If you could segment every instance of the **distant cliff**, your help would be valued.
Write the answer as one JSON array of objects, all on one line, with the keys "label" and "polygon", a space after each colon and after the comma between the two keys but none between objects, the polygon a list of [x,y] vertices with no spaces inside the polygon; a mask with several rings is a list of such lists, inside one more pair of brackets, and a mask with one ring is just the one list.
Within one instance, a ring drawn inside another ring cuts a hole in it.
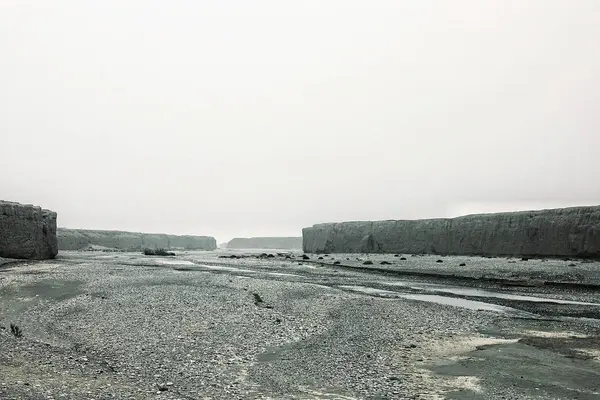
[{"label": "distant cliff", "polygon": [[235,238],[227,243],[227,248],[230,249],[302,249],[302,237],[255,237],[253,238]]},{"label": "distant cliff", "polygon": [[56,231],[57,221],[57,213],[31,205],[26,205],[10,202],[0,201],[0,257],[24,259],[47,259],[54,258],[58,252]]},{"label": "distant cliff", "polygon": [[303,251],[311,253],[342,253],[346,252],[379,253],[420,253],[458,255],[523,256],[566,256],[600,258],[600,206],[593,206],[520,212],[472,215],[449,219],[403,220],[348,222],[319,224],[303,229]]},{"label": "distant cliff", "polygon": [[213,237],[201,236],[156,234],[116,231],[92,230],[58,228],[58,246],[59,250],[79,250],[87,248],[91,246],[98,246],[123,250],[137,251],[147,248],[181,249],[194,250],[212,250],[216,249],[216,241]]}]

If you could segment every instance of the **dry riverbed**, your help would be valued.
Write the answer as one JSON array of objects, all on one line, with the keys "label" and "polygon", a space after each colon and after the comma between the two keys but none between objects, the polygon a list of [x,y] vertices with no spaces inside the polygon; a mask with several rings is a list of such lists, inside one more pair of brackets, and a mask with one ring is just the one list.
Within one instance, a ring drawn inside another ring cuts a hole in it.
[{"label": "dry riverbed", "polygon": [[[175,258],[148,257],[135,253],[65,252],[54,261],[0,264],[0,327],[0,388],[0,399],[481,399],[599,399],[600,393],[600,292],[597,288],[600,265],[581,261],[500,259],[457,257],[413,257],[402,255],[310,255],[309,261],[294,253],[228,252],[180,252]],[[11,322],[23,331],[20,339],[10,332]]]}]

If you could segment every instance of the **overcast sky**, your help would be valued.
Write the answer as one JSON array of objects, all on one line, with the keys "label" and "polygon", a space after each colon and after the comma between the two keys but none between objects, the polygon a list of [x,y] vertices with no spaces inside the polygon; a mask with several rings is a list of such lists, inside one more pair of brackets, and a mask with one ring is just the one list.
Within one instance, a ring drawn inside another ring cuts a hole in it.
[{"label": "overcast sky", "polygon": [[326,221],[443,217],[474,212],[600,203],[600,1],[596,0],[410,0],[314,0],[62,1],[1,0],[0,11],[0,199],[36,204],[59,212],[59,226],[211,235],[223,242],[235,236],[300,235],[302,227]]}]

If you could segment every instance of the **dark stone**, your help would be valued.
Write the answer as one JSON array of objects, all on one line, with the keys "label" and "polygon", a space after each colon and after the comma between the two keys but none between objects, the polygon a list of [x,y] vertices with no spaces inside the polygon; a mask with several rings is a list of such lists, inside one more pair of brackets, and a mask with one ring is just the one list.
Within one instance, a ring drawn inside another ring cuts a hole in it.
[{"label": "dark stone", "polygon": [[263,303],[264,301],[261,296],[257,293],[253,293],[254,301],[256,305]]},{"label": "dark stone", "polygon": [[365,262],[364,260],[363,265],[372,265],[373,263],[372,261],[368,260],[366,261]]},{"label": "dark stone", "polygon": [[443,263],[443,260],[439,259],[435,262],[438,263]]}]

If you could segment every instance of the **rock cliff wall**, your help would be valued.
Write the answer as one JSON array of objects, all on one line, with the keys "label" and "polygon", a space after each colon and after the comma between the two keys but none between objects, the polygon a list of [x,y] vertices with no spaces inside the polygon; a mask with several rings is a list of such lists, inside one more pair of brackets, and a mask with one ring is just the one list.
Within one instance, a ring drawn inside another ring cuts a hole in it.
[{"label": "rock cliff wall", "polygon": [[253,238],[235,238],[227,243],[227,248],[230,249],[302,249],[302,237],[255,237]]},{"label": "rock cliff wall", "polygon": [[216,249],[216,241],[213,237],[184,235],[153,234],[117,231],[89,230],[58,228],[58,248],[61,250],[81,250],[93,246],[99,246],[123,250],[134,251],[138,251],[147,248],[151,248],[199,250],[212,250]]},{"label": "rock cliff wall", "polygon": [[4,201],[0,201],[0,257],[24,259],[47,259],[54,258],[58,252],[57,243],[57,217],[56,213],[39,207]]},{"label": "rock cliff wall", "polygon": [[450,219],[398,220],[368,222],[364,221],[319,224],[303,229],[303,251],[311,253],[342,253],[346,252],[377,253],[421,253],[454,255],[527,256],[564,256],[600,258],[600,206],[592,206],[506,213],[471,215]]}]

